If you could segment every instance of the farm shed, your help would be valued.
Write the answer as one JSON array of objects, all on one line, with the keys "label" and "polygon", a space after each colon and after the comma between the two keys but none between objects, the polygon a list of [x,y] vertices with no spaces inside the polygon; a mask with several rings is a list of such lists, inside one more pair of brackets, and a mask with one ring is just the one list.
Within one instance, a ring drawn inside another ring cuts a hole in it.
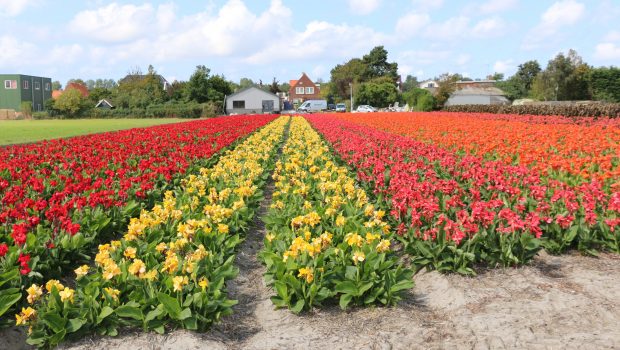
[{"label": "farm shed", "polygon": [[248,87],[237,92],[231,95],[226,97],[226,113],[229,114],[233,113],[238,114],[257,114],[277,112],[281,111],[280,102],[280,98],[276,95],[258,88],[256,87]]},{"label": "farm shed", "polygon": [[506,98],[504,93],[501,89],[494,87],[466,87],[452,93],[445,104],[446,106],[459,105],[505,105],[510,104],[510,101]]}]

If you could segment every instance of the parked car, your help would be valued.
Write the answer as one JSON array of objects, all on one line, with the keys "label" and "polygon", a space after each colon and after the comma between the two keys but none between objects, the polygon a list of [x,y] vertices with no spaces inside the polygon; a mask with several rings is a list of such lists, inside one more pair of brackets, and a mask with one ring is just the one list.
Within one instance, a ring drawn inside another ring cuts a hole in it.
[{"label": "parked car", "polygon": [[356,112],[361,113],[377,112],[377,109],[371,106],[367,105],[359,105],[356,110]]},{"label": "parked car", "polygon": [[307,100],[300,105],[297,110],[299,112],[318,112],[323,111],[327,109],[327,101],[325,100]]},{"label": "parked car", "polygon": [[334,104],[327,104],[327,110],[330,111],[334,111],[336,109],[336,105]]},{"label": "parked car", "polygon": [[339,113],[343,113],[346,112],[347,108],[346,109],[346,104],[342,103],[337,103],[336,106],[335,111]]}]

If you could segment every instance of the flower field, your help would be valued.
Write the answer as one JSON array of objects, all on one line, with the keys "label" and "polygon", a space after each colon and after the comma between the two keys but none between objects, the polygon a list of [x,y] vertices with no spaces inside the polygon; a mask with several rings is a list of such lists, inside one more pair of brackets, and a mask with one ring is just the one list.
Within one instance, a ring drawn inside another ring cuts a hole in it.
[{"label": "flower field", "polygon": [[114,336],[127,327],[161,334],[173,329],[204,331],[237,311],[235,289],[230,287],[239,273],[238,257],[260,218],[265,225],[257,258],[263,266],[260,273],[271,293],[266,299],[272,308],[299,313],[337,305],[342,309],[396,305],[414,285],[414,272],[421,269],[472,275],[482,268],[510,267],[530,264],[542,249],[554,255],[576,250],[588,256],[620,252],[620,203],[618,157],[620,134],[616,121],[456,113],[312,114],[304,117],[239,116],[189,122],[0,148],[0,322],[27,327],[29,345],[48,347],[94,334]]}]

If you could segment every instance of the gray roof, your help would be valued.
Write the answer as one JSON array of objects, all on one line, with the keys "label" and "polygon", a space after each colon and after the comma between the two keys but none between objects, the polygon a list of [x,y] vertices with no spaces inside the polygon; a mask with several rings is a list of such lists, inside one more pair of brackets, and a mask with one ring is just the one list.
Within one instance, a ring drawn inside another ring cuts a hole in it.
[{"label": "gray roof", "polygon": [[252,86],[239,90],[228,96],[227,97],[227,98],[231,98],[232,97],[242,93],[251,89],[255,89],[266,94],[268,94],[274,97],[279,99],[280,97],[274,94],[269,91],[264,90],[254,86]]},{"label": "gray roof", "polygon": [[502,90],[496,87],[466,87],[464,88],[453,92],[453,95],[476,95],[497,96],[503,96],[506,94]]}]

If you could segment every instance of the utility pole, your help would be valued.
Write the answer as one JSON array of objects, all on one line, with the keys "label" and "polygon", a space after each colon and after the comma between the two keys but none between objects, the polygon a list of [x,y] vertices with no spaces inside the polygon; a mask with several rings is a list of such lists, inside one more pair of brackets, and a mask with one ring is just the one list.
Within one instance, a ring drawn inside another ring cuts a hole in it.
[{"label": "utility pole", "polygon": [[353,104],[353,83],[351,82],[349,83],[350,89],[350,112],[353,112],[354,107]]}]

